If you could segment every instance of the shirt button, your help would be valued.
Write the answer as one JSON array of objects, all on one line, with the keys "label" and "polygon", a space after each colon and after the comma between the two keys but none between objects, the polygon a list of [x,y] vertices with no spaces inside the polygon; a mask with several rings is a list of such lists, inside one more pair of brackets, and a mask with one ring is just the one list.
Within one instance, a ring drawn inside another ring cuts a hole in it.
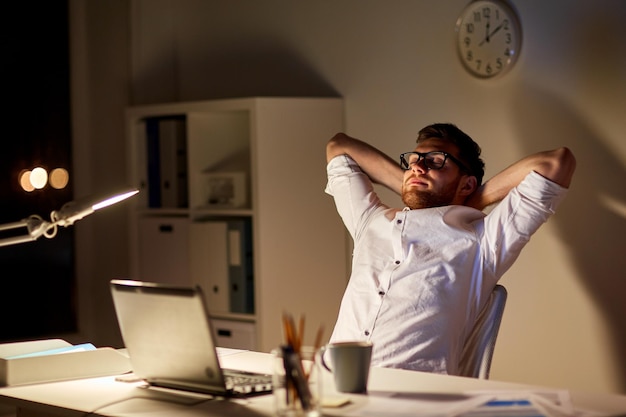
[{"label": "shirt button", "polygon": [[382,296],[385,295],[385,292],[381,290],[378,292],[378,295]]},{"label": "shirt button", "polygon": [[397,224],[401,224],[402,222],[402,220],[398,219],[397,222]]},{"label": "shirt button", "polygon": [[397,265],[401,263],[401,261],[400,260],[396,260],[395,263]]},{"label": "shirt button", "polygon": [[365,336],[369,336],[370,332],[367,330],[364,332]]}]

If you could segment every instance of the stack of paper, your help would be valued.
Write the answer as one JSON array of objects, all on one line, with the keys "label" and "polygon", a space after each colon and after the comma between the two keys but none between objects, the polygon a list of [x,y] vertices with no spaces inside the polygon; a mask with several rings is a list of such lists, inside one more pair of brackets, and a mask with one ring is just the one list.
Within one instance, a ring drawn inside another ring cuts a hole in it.
[{"label": "stack of paper", "polygon": [[128,356],[121,352],[112,348],[97,348],[91,344],[72,345],[62,339],[49,339],[45,340],[0,344],[0,386],[8,386],[64,380],[123,374],[132,370]]}]

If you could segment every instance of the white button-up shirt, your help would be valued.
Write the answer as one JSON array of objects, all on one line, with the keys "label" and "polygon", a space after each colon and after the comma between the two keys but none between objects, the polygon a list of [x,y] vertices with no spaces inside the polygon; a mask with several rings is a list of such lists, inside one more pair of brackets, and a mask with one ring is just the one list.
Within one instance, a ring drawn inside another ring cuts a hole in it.
[{"label": "white button-up shirt", "polygon": [[477,316],[500,277],[508,270],[532,235],[551,215],[567,190],[533,171],[488,214],[469,207],[456,205],[416,210],[391,208],[380,201],[369,178],[347,154],[332,158],[327,167],[328,180],[326,192],[334,197],[337,210],[354,241],[352,273],[343,297],[337,321],[330,341],[369,340],[374,344],[372,365],[454,374],[458,373],[458,364],[465,339]]}]

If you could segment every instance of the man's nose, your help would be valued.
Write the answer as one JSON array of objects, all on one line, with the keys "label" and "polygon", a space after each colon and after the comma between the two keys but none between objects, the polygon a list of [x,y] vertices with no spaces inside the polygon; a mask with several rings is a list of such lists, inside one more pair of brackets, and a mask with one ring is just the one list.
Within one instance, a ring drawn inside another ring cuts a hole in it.
[{"label": "man's nose", "polygon": [[419,172],[424,173],[428,171],[428,169],[425,164],[425,160],[424,158],[420,158],[416,161],[411,163],[411,167],[414,172]]}]

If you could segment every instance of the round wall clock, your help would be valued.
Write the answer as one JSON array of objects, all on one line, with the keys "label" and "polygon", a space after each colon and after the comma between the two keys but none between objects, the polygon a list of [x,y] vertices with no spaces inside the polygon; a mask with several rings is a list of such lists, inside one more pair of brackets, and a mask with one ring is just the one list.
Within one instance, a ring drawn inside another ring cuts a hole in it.
[{"label": "round wall clock", "polygon": [[514,65],[519,55],[522,42],[522,33],[519,19],[515,11],[503,0],[477,0],[468,4],[459,17],[456,24],[456,39],[459,56],[466,70],[472,75],[482,78],[488,78],[503,74]]}]

